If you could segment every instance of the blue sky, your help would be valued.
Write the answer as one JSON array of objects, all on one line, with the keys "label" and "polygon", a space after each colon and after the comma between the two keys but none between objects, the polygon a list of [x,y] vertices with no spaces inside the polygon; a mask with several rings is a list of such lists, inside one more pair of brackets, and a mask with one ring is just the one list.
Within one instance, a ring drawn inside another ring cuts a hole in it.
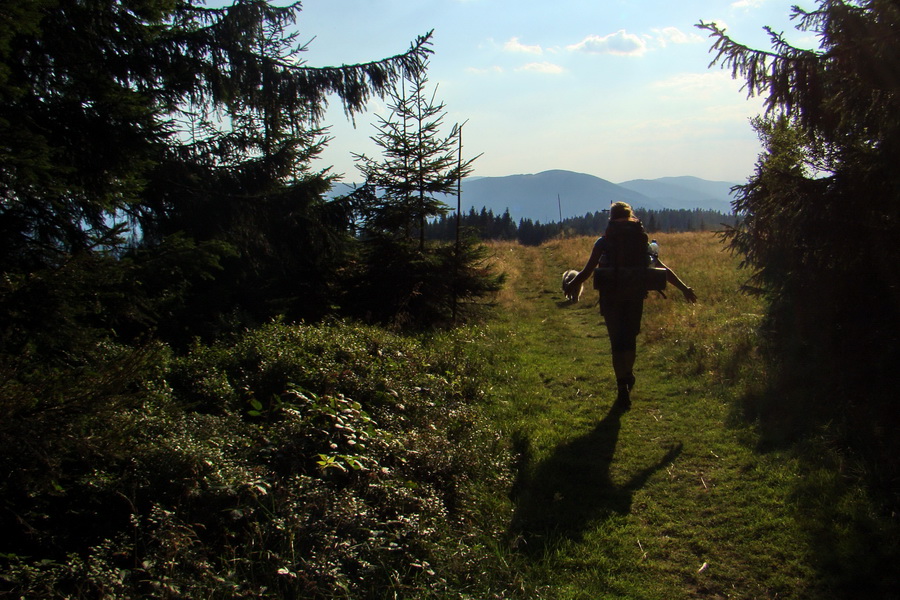
[{"label": "blue sky", "polygon": [[[302,41],[310,40],[310,50],[302,57],[310,67],[364,62],[404,52],[415,37],[434,29],[433,50],[428,76],[430,85],[437,86],[437,98],[446,104],[446,124],[466,123],[463,132],[464,156],[482,155],[474,164],[476,176],[498,176],[563,169],[587,173],[612,181],[685,175],[720,181],[743,182],[752,174],[761,146],[748,120],[762,111],[761,98],[748,99],[740,81],[718,66],[709,69],[711,40],[693,25],[702,20],[722,24],[735,40],[759,48],[769,48],[765,24],[785,33],[797,45],[816,48],[815,37],[796,31],[789,19],[791,0],[305,0],[297,25]],[[353,127],[335,100],[325,120],[333,138],[318,166],[330,166],[349,183],[359,179],[350,152],[379,155],[372,141],[374,115],[389,115],[384,103],[375,100]],[[808,10],[817,7],[811,0],[799,4]]]}]

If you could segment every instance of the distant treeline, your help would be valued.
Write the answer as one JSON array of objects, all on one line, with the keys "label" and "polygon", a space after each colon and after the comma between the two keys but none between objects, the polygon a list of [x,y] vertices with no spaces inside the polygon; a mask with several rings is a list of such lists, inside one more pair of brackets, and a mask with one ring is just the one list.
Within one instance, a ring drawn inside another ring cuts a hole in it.
[{"label": "distant treeline", "polygon": [[[479,212],[472,208],[460,217],[461,228],[484,240],[516,240],[523,245],[538,245],[561,234],[572,235],[600,235],[606,228],[609,214],[605,211],[598,211],[579,217],[568,218],[559,223],[553,222],[544,224],[527,218],[519,220],[518,224],[511,218],[508,209],[499,217],[484,206]],[[736,215],[701,209],[675,209],[654,210],[636,209],[636,213],[648,232],[666,232],[711,231],[722,229],[726,226],[734,226],[739,219]],[[428,239],[446,241],[455,239],[457,219],[455,212],[440,217],[428,225],[427,234]]]}]

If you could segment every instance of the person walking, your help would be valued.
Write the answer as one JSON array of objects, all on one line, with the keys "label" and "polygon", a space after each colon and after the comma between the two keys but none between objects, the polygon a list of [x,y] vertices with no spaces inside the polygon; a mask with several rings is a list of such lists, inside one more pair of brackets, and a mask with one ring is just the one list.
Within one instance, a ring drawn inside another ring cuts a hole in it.
[{"label": "person walking", "polygon": [[[693,303],[697,301],[696,293],[656,256],[650,254],[646,234],[640,221],[635,217],[631,206],[624,202],[616,202],[610,206],[608,225],[604,235],[597,239],[583,269],[567,285],[565,293],[569,294],[569,289],[576,290],[600,267],[613,267],[619,276],[619,270],[642,269],[652,266],[664,269],[666,281],[681,291],[687,301]],[[635,384],[633,368],[636,360],[636,339],[640,330],[644,301],[647,291],[643,278],[637,278],[638,285],[629,285],[621,275],[619,282],[609,289],[600,289],[600,312],[604,319],[610,341],[613,367],[617,383],[617,403],[624,409],[630,408],[630,393]]]}]

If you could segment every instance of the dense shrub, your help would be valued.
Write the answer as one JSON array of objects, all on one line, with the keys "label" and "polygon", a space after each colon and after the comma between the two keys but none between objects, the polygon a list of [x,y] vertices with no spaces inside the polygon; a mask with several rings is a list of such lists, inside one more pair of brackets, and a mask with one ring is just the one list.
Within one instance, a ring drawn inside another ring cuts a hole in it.
[{"label": "dense shrub", "polygon": [[162,346],[139,350],[107,344],[73,368],[25,379],[8,363],[0,389],[2,409],[13,417],[0,425],[0,460],[7,476],[0,483],[4,509],[0,516],[0,594],[50,598],[232,598],[289,597],[322,598],[437,597],[472,586],[472,565],[487,560],[481,544],[464,545],[459,540],[480,536],[468,503],[473,486],[504,484],[506,461],[497,438],[480,427],[478,371],[488,358],[457,353],[478,330],[458,330],[433,345],[346,323],[290,326],[276,323],[245,333],[230,343],[196,346],[183,356],[174,356]]},{"label": "dense shrub", "polygon": [[338,300],[343,314],[370,322],[422,329],[476,319],[488,302],[503,286],[506,277],[490,268],[488,249],[474,238],[463,238],[457,245],[445,244],[428,244],[424,251],[409,242],[394,240],[383,236],[365,240],[359,264],[342,275],[344,289]]}]

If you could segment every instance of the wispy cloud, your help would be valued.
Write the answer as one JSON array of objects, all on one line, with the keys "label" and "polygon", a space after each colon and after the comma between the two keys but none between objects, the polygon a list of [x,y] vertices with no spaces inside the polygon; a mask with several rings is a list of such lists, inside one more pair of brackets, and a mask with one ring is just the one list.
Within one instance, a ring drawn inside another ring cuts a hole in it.
[{"label": "wispy cloud", "polygon": [[703,37],[695,33],[685,33],[675,27],[664,27],[666,28],[654,29],[653,31],[656,36],[657,43],[664,48],[669,44],[682,44],[699,43],[704,41]]},{"label": "wispy cloud", "polygon": [[471,67],[465,68],[466,72],[478,75],[498,75],[503,73],[502,67],[498,66],[493,66],[491,67],[481,68],[475,67]]},{"label": "wispy cloud", "polygon": [[711,71],[710,72],[677,74],[656,82],[651,86],[655,89],[681,93],[689,95],[723,92],[733,93],[740,85],[725,71]]},{"label": "wispy cloud", "polygon": [[566,72],[564,68],[558,65],[546,61],[544,62],[535,62],[524,65],[516,69],[516,71],[527,71],[555,75]]},{"label": "wispy cloud", "polygon": [[713,109],[718,110],[719,114],[738,118],[737,115],[758,114],[764,111],[764,102],[761,97],[747,98],[746,91],[742,89],[742,82],[731,77],[729,73],[722,71],[712,71],[700,73],[680,73],[656,82],[651,86],[658,100],[663,101],[685,102],[698,106],[705,104],[707,113]]},{"label": "wispy cloud", "polygon": [[747,9],[758,8],[764,4],[765,0],[737,0],[731,4],[731,8],[740,9]]},{"label": "wispy cloud", "polygon": [[610,54],[624,56],[641,56],[648,50],[646,41],[637,35],[629,33],[623,29],[605,36],[590,35],[577,44],[567,46],[567,50],[584,52],[594,54]]},{"label": "wispy cloud", "polygon": [[513,37],[504,44],[503,49],[509,52],[533,54],[540,55],[544,52],[540,45],[526,45],[521,43],[518,37]]}]

